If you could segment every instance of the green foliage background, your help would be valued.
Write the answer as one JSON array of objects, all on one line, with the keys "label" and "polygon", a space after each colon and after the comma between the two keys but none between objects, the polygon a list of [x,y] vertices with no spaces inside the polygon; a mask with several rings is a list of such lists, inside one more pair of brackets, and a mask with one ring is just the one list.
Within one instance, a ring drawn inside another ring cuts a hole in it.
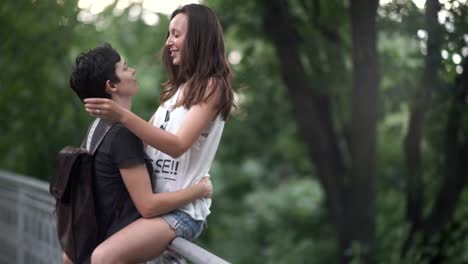
[{"label": "green foliage background", "polygon": [[[261,25],[261,7],[257,1],[232,1],[210,0],[204,2],[216,11],[224,27],[228,52],[236,51],[241,54],[240,62],[234,65],[235,86],[239,96],[239,109],[228,122],[212,171],[214,186],[214,201],[206,232],[196,242],[234,263],[332,263],[336,261],[335,231],[328,217],[323,190],[315,176],[314,168],[291,113],[290,104],[272,44],[267,41]],[[0,168],[46,180],[50,178],[55,153],[65,145],[79,144],[91,119],[85,112],[81,103],[68,86],[68,79],[74,58],[80,53],[104,42],[110,42],[136,70],[141,90],[134,103],[134,112],[148,120],[158,105],[160,86],[166,77],[159,60],[159,52],[164,42],[169,21],[166,15],[158,14],[159,22],[154,26],[147,26],[141,18],[130,19],[129,11],[135,4],[116,16],[111,5],[92,23],[81,23],[77,18],[80,11],[76,1],[45,1],[5,0],[0,3],[0,149]],[[381,69],[380,106],[378,136],[377,236],[379,242],[377,256],[379,263],[402,263],[399,250],[408,232],[404,219],[404,184],[405,166],[402,151],[402,141],[407,128],[410,96],[419,84],[425,54],[417,34],[423,21],[423,11],[409,1],[399,0],[379,8],[378,38]],[[350,119],[349,100],[351,93],[350,24],[347,10],[348,4],[341,1],[319,1],[323,6],[320,23],[338,28],[343,45],[337,46],[329,45],[312,25],[313,16],[309,12],[313,1],[291,1],[299,29],[303,36],[304,62],[310,69],[308,79],[325,92],[333,94],[337,127],[342,127]],[[430,112],[423,142],[426,194],[430,202],[440,188],[439,167],[443,145],[443,128],[450,88],[456,76],[456,66],[451,59],[453,54],[468,54],[467,5],[452,9],[455,30],[447,32],[443,46],[449,54],[440,73],[441,87],[436,93],[435,104]],[[466,187],[447,236],[450,242],[445,251],[452,263],[468,263],[468,235],[467,210],[468,192]],[[468,119],[464,119],[464,138],[468,131]],[[359,264],[359,247],[352,252]]]}]

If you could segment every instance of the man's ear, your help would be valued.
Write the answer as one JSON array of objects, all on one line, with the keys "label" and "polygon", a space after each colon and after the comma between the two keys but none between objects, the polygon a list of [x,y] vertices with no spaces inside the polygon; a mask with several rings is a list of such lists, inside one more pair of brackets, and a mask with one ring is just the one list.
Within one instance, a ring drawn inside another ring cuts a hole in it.
[{"label": "man's ear", "polygon": [[106,83],[106,92],[110,94],[116,93],[117,92],[117,88],[114,83],[113,83],[109,80],[107,80]]}]

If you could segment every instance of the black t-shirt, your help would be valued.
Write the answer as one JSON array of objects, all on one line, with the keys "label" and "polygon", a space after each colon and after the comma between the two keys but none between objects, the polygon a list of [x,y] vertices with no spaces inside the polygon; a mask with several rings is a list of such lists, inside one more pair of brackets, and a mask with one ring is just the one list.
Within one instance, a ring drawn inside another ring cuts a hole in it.
[{"label": "black t-shirt", "polygon": [[[152,169],[150,160],[144,151],[142,141],[126,128],[122,124],[118,123],[112,127],[95,153],[94,165],[95,171],[95,187],[96,211],[98,219],[99,237],[103,240],[109,237],[113,234],[137,219],[141,217],[134,204],[125,186],[119,169],[129,167],[140,164],[146,164],[150,176]],[[98,135],[102,135],[105,128],[106,122],[102,119],[96,128],[90,145],[95,146]]]}]

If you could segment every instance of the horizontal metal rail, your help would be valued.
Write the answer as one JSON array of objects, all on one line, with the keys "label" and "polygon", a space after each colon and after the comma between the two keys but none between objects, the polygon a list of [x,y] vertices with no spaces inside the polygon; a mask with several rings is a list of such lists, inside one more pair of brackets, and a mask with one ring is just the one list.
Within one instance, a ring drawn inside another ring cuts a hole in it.
[{"label": "horizontal metal rail", "polygon": [[[0,263],[16,263],[20,264],[27,263],[62,263],[61,250],[57,239],[56,232],[55,218],[53,214],[54,208],[54,202],[53,198],[49,193],[49,183],[32,178],[0,170]],[[179,237],[171,242],[170,248],[178,253],[188,260],[195,264],[226,264],[228,262],[195,244]],[[149,263],[159,263],[155,259]]]}]

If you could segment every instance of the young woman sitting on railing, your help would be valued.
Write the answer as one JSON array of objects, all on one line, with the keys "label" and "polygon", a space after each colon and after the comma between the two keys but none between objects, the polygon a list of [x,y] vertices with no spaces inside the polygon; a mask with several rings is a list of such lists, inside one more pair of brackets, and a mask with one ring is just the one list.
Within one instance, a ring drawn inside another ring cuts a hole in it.
[{"label": "young woman sitting on railing", "polygon": [[[209,171],[220,141],[225,121],[233,106],[233,95],[231,70],[226,58],[222,28],[216,15],[208,8],[202,5],[190,4],[173,12],[165,45],[163,49],[163,63],[169,74],[169,80],[165,83],[159,108],[148,123],[114,101],[107,99],[86,99],[86,110],[93,116],[120,122],[148,145],[146,152],[153,161],[155,186],[154,191],[159,193],[182,190],[200,181]],[[206,219],[210,211],[211,199],[201,198],[177,209],[156,218],[143,217],[130,224],[107,239],[96,248],[92,256],[92,263],[133,263],[144,262],[160,255],[174,238],[178,236],[191,240],[199,236],[204,228]],[[137,195],[131,197],[135,202],[139,199]],[[145,171],[144,166],[140,166],[141,172]]]}]

